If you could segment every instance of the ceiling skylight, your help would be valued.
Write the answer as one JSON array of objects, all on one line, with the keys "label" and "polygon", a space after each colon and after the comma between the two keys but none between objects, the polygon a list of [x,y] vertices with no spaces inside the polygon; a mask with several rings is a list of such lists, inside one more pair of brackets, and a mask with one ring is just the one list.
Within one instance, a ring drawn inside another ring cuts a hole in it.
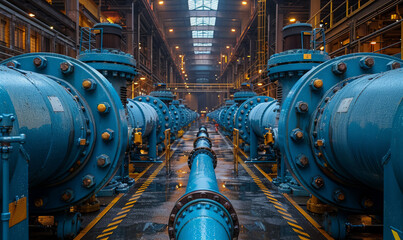
[{"label": "ceiling skylight", "polygon": [[215,26],[216,21],[216,17],[190,17],[190,20],[191,26]]},{"label": "ceiling skylight", "polygon": [[193,43],[193,46],[196,47],[210,47],[214,44],[210,43]]},{"label": "ceiling skylight", "polygon": [[211,54],[211,51],[194,51],[195,54]]},{"label": "ceiling skylight", "polygon": [[189,11],[190,10],[212,10],[216,11],[218,8],[218,4],[219,0],[188,0]]},{"label": "ceiling skylight", "polygon": [[214,31],[192,31],[192,38],[213,38],[214,34]]}]

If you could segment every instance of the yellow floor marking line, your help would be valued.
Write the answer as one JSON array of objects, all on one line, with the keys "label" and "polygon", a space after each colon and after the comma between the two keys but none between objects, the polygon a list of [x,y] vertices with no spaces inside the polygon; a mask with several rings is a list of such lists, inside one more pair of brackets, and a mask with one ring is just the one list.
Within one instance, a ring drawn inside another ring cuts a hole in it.
[{"label": "yellow floor marking line", "polygon": [[150,164],[149,166],[140,173],[134,178],[135,180],[136,183],[137,181],[137,180],[141,178],[154,164]]},{"label": "yellow floor marking line", "polygon": [[273,181],[271,177],[266,173],[256,164],[254,164],[255,168],[257,168],[262,175],[271,182]]},{"label": "yellow floor marking line", "polygon": [[127,210],[122,211],[116,214],[119,215],[126,213],[130,211],[130,209],[125,209]]},{"label": "yellow floor marking line", "polygon": [[285,216],[281,216],[286,220],[292,222],[297,223],[296,220]]},{"label": "yellow floor marking line", "polygon": [[120,221],[113,222],[107,225],[109,226],[106,227],[109,227],[120,223],[124,220],[118,220]]},{"label": "yellow floor marking line", "polygon": [[287,222],[288,224],[295,228],[297,228],[303,230],[303,228],[301,226],[297,225],[296,224],[291,222]]},{"label": "yellow floor marking line", "polygon": [[123,210],[133,207],[134,204],[130,205],[127,206],[122,208],[122,210]]},{"label": "yellow floor marking line", "polygon": [[75,240],[81,240],[92,228],[94,226],[99,222],[102,218],[116,203],[124,194],[122,193],[120,193],[113,199],[111,203],[109,203],[107,207],[100,213],[84,228],[74,239]]},{"label": "yellow floor marking line", "polygon": [[[289,202],[306,218],[327,240],[334,240],[334,238],[332,237],[324,230],[322,228],[314,219],[299,206],[287,193],[282,193]],[[260,168],[260,167],[255,164],[254,165],[254,166],[265,178],[271,182],[273,181],[271,177]],[[240,151],[247,159],[248,157],[246,154],[246,153],[241,150]]]},{"label": "yellow floor marking line", "polygon": [[313,218],[300,207],[288,194],[285,193],[283,194],[288,201],[306,218],[319,232],[321,232],[324,237],[328,240],[334,240],[334,238],[332,237],[324,230],[322,228]]},{"label": "yellow floor marking line", "polygon": [[310,237],[310,235],[297,229],[293,228],[294,231],[301,235],[308,237]]},{"label": "yellow floor marking line", "polygon": [[[165,162],[164,162],[160,164],[157,169],[155,169],[146,182],[144,182],[140,189],[145,189],[141,191],[140,192],[142,192],[149,187],[149,185],[153,182],[149,180],[152,179],[154,180],[156,176],[162,169],[165,165]],[[124,213],[129,213],[134,205],[134,203],[131,208],[124,210],[116,214],[119,215],[120,215],[112,220],[112,221],[116,221],[116,220],[125,218],[128,215]],[[122,222],[118,222],[114,227],[110,228],[104,230],[103,233],[108,231],[108,234],[113,234],[113,230],[117,228],[120,224]],[[132,194],[132,199],[136,201],[141,197],[141,194],[137,194],[139,193],[139,191],[138,189],[137,191],[133,196]],[[102,235],[98,235],[97,238],[101,238],[104,237],[104,234],[100,234]]]},{"label": "yellow floor marking line", "polygon": [[112,221],[118,220],[123,218],[127,216],[127,214],[123,215],[122,215],[112,219]]},{"label": "yellow floor marking line", "polygon": [[[274,198],[273,197],[270,190],[266,187],[260,179],[260,178],[256,176],[253,172],[245,163],[242,159],[239,159],[239,162],[247,172],[252,178],[269,200]],[[287,222],[290,226],[293,231],[299,235],[301,235],[305,236],[309,238],[309,234],[305,233],[303,227],[299,226],[297,221],[295,220],[293,221],[296,223],[292,223],[288,221]],[[273,204],[273,205],[279,214],[280,213],[283,217],[286,216],[292,219],[294,219],[291,214],[288,213],[286,209],[283,208],[278,206],[277,204]],[[298,228],[300,229],[295,229]]]},{"label": "yellow floor marking line", "polygon": [[106,233],[98,236],[97,238],[100,238],[111,235],[113,232],[108,232],[110,233]]},{"label": "yellow floor marking line", "polygon": [[104,230],[103,229],[103,233],[104,233],[108,232],[117,228],[119,226],[114,226],[109,228],[108,228]]}]

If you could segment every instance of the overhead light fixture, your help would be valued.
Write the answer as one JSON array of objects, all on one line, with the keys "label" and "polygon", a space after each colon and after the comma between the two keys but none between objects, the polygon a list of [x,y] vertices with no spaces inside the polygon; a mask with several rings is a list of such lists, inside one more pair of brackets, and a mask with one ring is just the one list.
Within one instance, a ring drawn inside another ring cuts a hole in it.
[{"label": "overhead light fixture", "polygon": [[159,5],[163,5],[164,3],[164,1],[159,1]]},{"label": "overhead light fixture", "polygon": [[322,52],[324,50],[324,46],[321,46],[320,49]]},{"label": "overhead light fixture", "polygon": [[146,78],[145,77],[141,77],[140,80],[145,80]]},{"label": "overhead light fixture", "polygon": [[296,22],[296,19],[295,18],[291,18],[288,20],[292,23]]},{"label": "overhead light fixture", "polygon": [[186,77],[189,75],[185,74],[185,78]]},{"label": "overhead light fixture", "polygon": [[236,32],[236,30],[237,29],[233,28],[232,27],[231,32]]},{"label": "overhead light fixture", "polygon": [[262,73],[262,70],[261,69],[257,72]]},{"label": "overhead light fixture", "polygon": [[259,86],[260,86],[264,85],[261,83],[256,84]]},{"label": "overhead light fixture", "polygon": [[220,60],[219,64],[223,63],[221,62]]},{"label": "overhead light fixture", "polygon": [[35,14],[31,13],[27,14],[31,17],[35,17]]},{"label": "overhead light fixture", "polygon": [[226,46],[227,49],[231,48],[229,47],[231,46]]},{"label": "overhead light fixture", "polygon": [[212,46],[212,43],[193,43],[193,46],[196,47],[208,47]]},{"label": "overhead light fixture", "polygon": [[247,1],[242,1],[242,5],[247,5]]},{"label": "overhead light fixture", "polygon": [[50,29],[54,29],[54,27],[52,26],[50,26]]},{"label": "overhead light fixture", "polygon": [[182,71],[183,75],[185,72],[186,71]]},{"label": "overhead light fixture", "polygon": [[182,58],[182,55],[179,55],[180,58]]},{"label": "overhead light fixture", "polygon": [[376,45],[377,43],[375,41],[371,41],[370,45],[371,44],[372,45]]},{"label": "overhead light fixture", "polygon": [[138,82],[133,83],[136,85],[138,85]]},{"label": "overhead light fixture", "polygon": [[174,48],[178,49],[181,47],[177,46]]},{"label": "overhead light fixture", "polygon": [[169,29],[169,32],[173,32],[174,31],[171,27],[171,29]]}]

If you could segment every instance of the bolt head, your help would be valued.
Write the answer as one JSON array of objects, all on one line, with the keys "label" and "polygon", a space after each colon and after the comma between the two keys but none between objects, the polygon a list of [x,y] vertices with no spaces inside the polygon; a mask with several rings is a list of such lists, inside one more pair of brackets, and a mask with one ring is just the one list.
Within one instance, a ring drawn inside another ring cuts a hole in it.
[{"label": "bolt head", "polygon": [[297,111],[301,113],[305,113],[308,112],[309,108],[307,103],[302,101],[301,101],[297,103]]},{"label": "bolt head", "polygon": [[107,103],[100,103],[99,105],[98,103],[97,109],[99,113],[108,113],[109,111],[109,104]]},{"label": "bolt head", "polygon": [[94,186],[95,184],[95,180],[94,176],[87,174],[89,175],[84,176],[82,180],[82,186],[86,188],[90,188]]},{"label": "bolt head", "polygon": [[315,146],[320,147],[324,146],[324,140],[323,139],[319,139],[315,142]]},{"label": "bolt head", "polygon": [[363,200],[363,204],[364,208],[372,208],[374,205],[374,203],[372,199],[366,198]]},{"label": "bolt head", "polygon": [[39,199],[35,199],[34,204],[34,206],[38,208],[43,206],[44,204],[44,202],[42,198],[37,198]]},{"label": "bolt head", "polygon": [[60,64],[60,68],[62,72],[62,73],[67,74],[72,73],[74,70],[74,66],[69,62],[63,62]]},{"label": "bolt head", "polygon": [[316,177],[315,177],[312,183],[313,186],[318,189],[322,188],[324,185],[324,181],[322,177],[318,176]]},{"label": "bolt head", "polygon": [[113,138],[114,131],[110,129],[108,129],[104,132],[103,132],[101,136],[104,141],[111,141]]},{"label": "bolt head", "polygon": [[317,79],[313,82],[313,86],[317,89],[321,89],[323,86],[323,81],[321,79]]},{"label": "bolt head", "polygon": [[88,79],[86,79],[82,82],[82,86],[85,90],[89,91],[87,90],[92,90],[94,89],[96,85],[95,84],[92,80]]},{"label": "bolt head", "polygon": [[345,194],[340,190],[338,190],[334,192],[334,198],[337,202],[341,202],[345,200]]},{"label": "bolt head", "polygon": [[97,157],[97,166],[102,168],[107,167],[110,163],[110,159],[108,155],[103,154]]},{"label": "bolt head", "polygon": [[41,57],[36,57],[35,59],[34,57],[33,63],[37,68],[41,68],[45,67],[47,62],[45,58]]},{"label": "bolt head", "polygon": [[367,68],[368,69],[373,67],[375,63],[375,62],[374,58],[370,57],[366,57],[361,61],[363,61],[361,65],[363,68]]},{"label": "bolt head", "polygon": [[291,138],[295,141],[301,141],[304,137],[304,136],[303,132],[299,129],[294,129],[291,134]]},{"label": "bolt head", "polygon": [[305,155],[301,155],[298,157],[297,158],[296,164],[300,167],[303,168],[307,166],[309,164],[309,160],[308,157],[305,156]]},{"label": "bolt head", "polygon": [[338,62],[334,64],[333,67],[333,73],[338,74],[344,74],[347,70],[347,65],[343,62]]},{"label": "bolt head", "polygon": [[394,61],[388,64],[390,69],[392,70],[397,69],[401,67],[401,64],[398,62]]},{"label": "bolt head", "polygon": [[65,202],[70,202],[74,197],[74,192],[70,189],[68,189],[64,191],[61,197],[61,199]]}]

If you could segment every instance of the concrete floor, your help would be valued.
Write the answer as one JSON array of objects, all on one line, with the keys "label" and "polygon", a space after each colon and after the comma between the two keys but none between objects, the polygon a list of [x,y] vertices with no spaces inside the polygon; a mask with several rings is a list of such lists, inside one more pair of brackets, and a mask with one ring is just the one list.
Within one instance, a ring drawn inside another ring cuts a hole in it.
[{"label": "concrete floor", "polygon": [[[118,240],[129,239],[168,239],[167,228],[168,217],[177,199],[185,193],[189,169],[187,163],[187,155],[193,148],[193,143],[199,124],[195,123],[173,147],[172,167],[168,178],[166,174],[166,169],[159,164],[153,164],[148,170],[136,183],[134,187],[116,203],[100,221],[86,233],[82,239],[88,240],[97,239],[105,240],[110,239]],[[216,173],[221,193],[228,197],[236,209],[241,226],[239,239],[313,239],[317,240],[326,239],[284,196],[276,191],[268,180],[252,165],[243,166],[239,164],[239,175],[235,176],[233,168],[233,156],[231,143],[221,135],[215,132],[213,126],[208,125],[211,138],[213,142],[213,149],[216,153],[218,158]],[[84,226],[90,222],[97,214],[85,215]],[[110,202],[112,198],[105,198],[100,200],[106,204]],[[251,175],[257,176],[252,179]]]}]

